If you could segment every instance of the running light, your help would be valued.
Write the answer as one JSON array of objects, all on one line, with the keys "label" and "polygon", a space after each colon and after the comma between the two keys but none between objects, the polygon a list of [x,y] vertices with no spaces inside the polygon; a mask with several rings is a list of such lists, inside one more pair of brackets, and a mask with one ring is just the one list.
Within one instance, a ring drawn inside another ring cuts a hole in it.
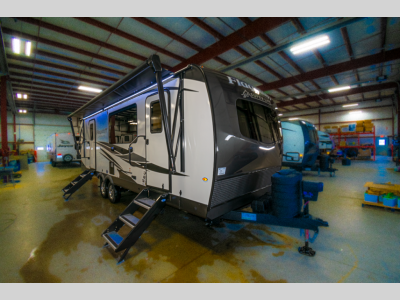
[{"label": "running light", "polygon": [[78,89],[81,90],[92,92],[99,93],[103,91],[100,89],[94,88],[83,86],[79,86]]},{"label": "running light", "polygon": [[289,120],[298,120],[298,118],[289,118]]},{"label": "running light", "polygon": [[298,54],[317,47],[330,43],[329,37],[325,35],[308,41],[291,48],[290,51],[294,54]]},{"label": "running light", "polygon": [[20,54],[20,51],[21,43],[20,39],[14,38],[12,40],[12,49],[14,53],[19,54]]},{"label": "running light", "polygon": [[274,149],[275,147],[275,146],[267,148],[265,147],[261,147],[260,145],[259,149],[268,151]]},{"label": "running light", "polygon": [[341,106],[343,107],[347,107],[356,106],[360,105],[357,103],[355,104],[351,104]]},{"label": "running light", "polygon": [[336,92],[338,91],[347,90],[351,88],[350,86],[342,86],[344,87],[339,87],[331,89],[328,89],[328,92]]},{"label": "running light", "polygon": [[28,40],[25,44],[25,52],[26,56],[30,56],[31,52],[31,42],[29,41]]}]

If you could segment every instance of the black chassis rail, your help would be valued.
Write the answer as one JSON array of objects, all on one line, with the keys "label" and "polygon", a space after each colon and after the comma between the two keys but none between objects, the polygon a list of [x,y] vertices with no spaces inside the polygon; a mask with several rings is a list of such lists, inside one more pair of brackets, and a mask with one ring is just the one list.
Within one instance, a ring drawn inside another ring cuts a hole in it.
[{"label": "black chassis rail", "polygon": [[329,223],[318,218],[315,218],[310,215],[301,215],[297,217],[291,218],[279,218],[270,214],[261,213],[257,213],[245,211],[238,210],[229,212],[220,217],[221,219],[237,221],[242,221],[254,223],[259,223],[269,225],[274,225],[286,227],[314,230],[317,234],[319,230],[319,226],[329,227]]}]

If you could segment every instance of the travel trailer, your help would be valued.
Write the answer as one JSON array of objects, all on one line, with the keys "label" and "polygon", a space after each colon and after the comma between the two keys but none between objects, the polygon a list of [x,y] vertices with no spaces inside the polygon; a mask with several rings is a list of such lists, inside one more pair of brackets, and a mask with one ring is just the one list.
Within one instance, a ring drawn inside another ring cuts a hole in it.
[{"label": "travel trailer", "polygon": [[47,138],[46,148],[47,152],[47,157],[54,168],[58,163],[64,163],[79,162],[82,161],[78,158],[76,149],[75,148],[75,144],[76,140],[79,140],[79,136],[75,136],[70,133],[55,133]]},{"label": "travel trailer", "polygon": [[328,133],[322,132],[323,131],[318,131],[319,145],[320,154],[321,153],[328,154],[328,156],[333,149],[334,149],[334,145],[333,141]]},{"label": "travel trailer", "polygon": [[282,121],[281,126],[282,126],[283,142],[283,158],[282,165],[301,170],[307,168],[313,168],[319,154],[319,142],[317,130],[313,124],[303,120],[292,120],[290,121]]},{"label": "travel trailer", "polygon": [[[95,175],[99,178],[100,194],[114,203],[118,201],[122,191],[132,191],[139,194],[101,235],[115,252],[124,251],[118,262],[123,261],[128,251],[157,215],[167,205],[183,210],[211,222],[218,220],[222,216],[229,218],[226,214],[248,205],[271,190],[271,176],[281,169],[283,140],[274,102],[271,98],[247,83],[222,73],[195,65],[190,65],[174,74],[163,70],[158,55],[152,55],[146,62],[94,98],[68,117],[73,131],[72,116],[83,120],[79,128],[80,138],[76,146],[86,170],[62,190],[66,200],[81,186]],[[283,220],[271,215],[263,214],[259,221],[256,213],[237,212],[244,221],[260,222],[318,231],[318,226],[328,226],[326,222],[311,218],[308,214],[301,218]],[[117,232],[125,225],[132,229],[124,238]],[[139,219],[133,214],[140,208],[147,212]]]}]

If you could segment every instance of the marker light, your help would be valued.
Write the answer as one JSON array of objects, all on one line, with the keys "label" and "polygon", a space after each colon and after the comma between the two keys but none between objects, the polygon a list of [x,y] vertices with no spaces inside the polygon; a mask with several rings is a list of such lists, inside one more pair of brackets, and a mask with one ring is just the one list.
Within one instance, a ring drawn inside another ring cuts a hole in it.
[{"label": "marker light", "polygon": [[21,41],[19,39],[15,38],[13,38],[12,41],[12,49],[14,53],[19,54],[20,54]]},{"label": "marker light", "polygon": [[209,181],[208,180],[208,178],[205,177],[201,179],[204,181],[205,182]]},{"label": "marker light", "polygon": [[26,56],[30,56],[31,52],[31,42],[29,41],[28,40],[25,44],[25,52]]},{"label": "marker light", "polygon": [[329,37],[325,35],[308,41],[291,48],[290,51],[294,54],[298,54],[317,47],[320,46],[330,43]]},{"label": "marker light", "polygon": [[328,89],[328,92],[335,92],[345,90],[347,90],[351,88],[350,86],[344,86],[335,88],[331,89]]},{"label": "marker light", "polygon": [[78,89],[81,90],[92,92],[99,93],[103,91],[100,89],[94,88],[83,86],[79,86]]},{"label": "marker light", "polygon": [[360,105],[357,103],[355,104],[351,104],[341,106],[343,107],[347,107],[356,106]]},{"label": "marker light", "polygon": [[300,154],[300,157],[303,157],[303,154]]}]

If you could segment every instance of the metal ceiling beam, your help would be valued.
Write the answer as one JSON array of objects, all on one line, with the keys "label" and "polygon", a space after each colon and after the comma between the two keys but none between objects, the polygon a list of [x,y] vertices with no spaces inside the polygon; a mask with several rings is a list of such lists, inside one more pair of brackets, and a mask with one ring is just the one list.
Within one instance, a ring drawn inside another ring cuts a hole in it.
[{"label": "metal ceiling beam", "polygon": [[288,101],[281,102],[276,105],[280,108],[300,104],[322,100],[333,98],[342,97],[357,94],[375,91],[393,88],[397,88],[397,84],[393,82],[389,82],[385,83],[379,84],[369,86],[359,87],[348,90],[341,92],[330,93],[322,94],[316,96],[312,96],[300,99]]},{"label": "metal ceiling beam", "polygon": [[[70,94],[74,94],[83,96],[87,96],[86,92],[75,90],[77,87],[77,85],[72,85],[69,87],[52,84],[49,84],[36,81],[29,80],[25,80],[18,78],[11,77],[11,81],[19,85],[29,85],[29,87],[39,88],[40,87],[48,87],[53,89],[54,90],[48,89],[45,90],[57,92],[62,92],[64,91],[69,93]],[[71,92],[71,89],[75,89],[73,90]]]},{"label": "metal ceiling beam", "polygon": [[[33,79],[46,81],[46,83],[50,82],[55,84],[55,86],[66,87],[65,85],[70,85],[68,86],[72,87],[76,85],[75,81],[70,81],[55,79],[50,77],[34,75],[24,73],[20,72],[13,70],[15,71],[10,71],[10,74],[13,80],[20,80],[20,78],[15,78],[16,76],[30,79],[34,83],[43,83],[38,81],[33,81]],[[107,83],[103,83],[100,85],[108,87],[109,86]],[[59,84],[63,84],[63,86],[57,85]]]},{"label": "metal ceiling beam", "polygon": [[[0,76],[5,80],[6,76],[9,76],[9,68],[6,55],[6,50],[4,42],[4,33],[3,35],[1,24],[0,25]],[[14,100],[12,87],[9,81],[7,79],[6,84],[7,88],[6,89],[6,96],[7,102],[11,110],[14,115],[16,114],[16,109],[15,102]]]},{"label": "metal ceiling beam", "polygon": [[80,98],[86,100],[90,100],[94,97],[87,95],[83,95],[69,92],[66,93],[62,91],[58,91],[39,87],[26,86],[24,85],[13,84],[13,87],[14,85],[16,91],[23,91],[28,94],[31,93],[40,93],[44,95],[56,96],[63,97],[72,97],[77,99]]},{"label": "metal ceiling beam", "polygon": [[40,73],[52,76],[56,76],[62,78],[66,78],[78,81],[105,86],[109,86],[112,85],[105,82],[97,81],[79,77],[75,76],[72,76],[56,72],[49,71],[42,69],[32,69],[31,67],[27,67],[14,64],[9,64],[10,69],[13,69],[27,71],[31,72]]},{"label": "metal ceiling beam", "polygon": [[[27,23],[51,30],[55,32],[69,36],[101,47],[106,48],[115,52],[137,59],[141,61],[144,61],[148,58],[133,52],[122,49],[116,46],[111,45],[99,40],[90,37],[58,26],[45,22],[33,18],[25,17],[17,17],[16,19]],[[163,65],[164,68],[169,68],[171,66]]]},{"label": "metal ceiling beam", "polygon": [[50,46],[55,47],[90,57],[117,65],[119,65],[133,70],[137,66],[130,64],[104,56],[81,49],[77,48],[64,44],[53,41],[40,37],[21,32],[8,28],[3,28],[3,32],[6,34],[19,37],[33,41],[35,41],[38,43],[42,43]]},{"label": "metal ceiling beam", "polygon": [[[39,96],[41,95],[35,96],[36,95],[32,96],[30,100],[33,101],[37,100],[41,100],[53,102],[59,104],[72,104],[80,106],[81,106],[89,101],[85,101],[77,100],[79,101],[73,100],[68,100],[56,99],[51,97]],[[61,100],[63,101],[60,101]]]},{"label": "metal ceiling beam", "polygon": [[131,18],[135,20],[157,31],[177,41],[186,46],[199,52],[204,49],[195,44],[170,31],[146,18],[140,17],[133,17]]},{"label": "metal ceiling beam", "polygon": [[65,71],[76,73],[81,75],[85,75],[96,78],[107,80],[114,82],[116,82],[119,78],[107,76],[101,74],[89,72],[82,69],[75,68],[69,67],[63,65],[47,62],[42,60],[34,59],[31,58],[8,54],[8,56],[7,54],[8,59],[12,59],[21,62],[31,63],[37,65],[58,69]]},{"label": "metal ceiling beam", "polygon": [[[287,42],[267,50],[261,52],[249,58],[244,59],[224,69],[220,70],[222,72],[226,72],[233,69],[237,68],[266,56],[288,49],[298,42],[305,39],[305,38],[309,38],[338,29],[344,26],[347,26],[363,19],[364,18],[343,18],[339,20],[328,24],[320,28],[312,30],[300,37]],[[254,24],[257,20],[256,21],[251,24]]]},{"label": "metal ceiling beam", "polygon": [[28,98],[35,98],[40,97],[44,99],[55,100],[63,101],[67,102],[70,101],[76,102],[80,102],[84,104],[89,101],[90,101],[90,99],[72,98],[74,97],[65,98],[64,96],[60,95],[54,95],[45,93],[35,92],[31,92]]},{"label": "metal ceiling beam", "polygon": [[267,85],[258,86],[258,89],[265,91],[271,90],[294,84],[294,83],[303,82],[340,73],[357,69],[384,62],[400,59],[400,48],[395,49],[387,51],[384,54],[380,53],[372,55],[333,65],[315,70],[302,74],[281,80],[266,84]]},{"label": "metal ceiling beam", "polygon": [[245,26],[231,34],[223,38],[219,41],[215,43],[186,60],[175,66],[170,71],[175,72],[188,65],[189,64],[201,64],[219,55],[224,53],[229,50],[263,33],[271,30],[277,27],[282,25],[290,20],[290,18],[278,17],[274,18],[260,18],[253,22],[249,25]]},{"label": "metal ceiling beam", "polygon": [[132,35],[119,29],[113,27],[94,19],[86,17],[75,17],[75,19],[79,20],[86,23],[114,34],[124,38],[138,44],[166,55],[177,60],[182,61],[184,60],[184,58],[169,51],[164,48],[157,46],[139,38]]},{"label": "metal ceiling beam", "polygon": [[56,108],[65,107],[78,108],[83,104],[66,103],[62,103],[55,101],[47,100],[38,98],[38,99],[27,100],[23,101],[18,100],[16,101],[18,106],[21,107],[31,104],[36,104],[34,103],[45,105],[51,105],[50,109],[51,108],[58,107]]}]

